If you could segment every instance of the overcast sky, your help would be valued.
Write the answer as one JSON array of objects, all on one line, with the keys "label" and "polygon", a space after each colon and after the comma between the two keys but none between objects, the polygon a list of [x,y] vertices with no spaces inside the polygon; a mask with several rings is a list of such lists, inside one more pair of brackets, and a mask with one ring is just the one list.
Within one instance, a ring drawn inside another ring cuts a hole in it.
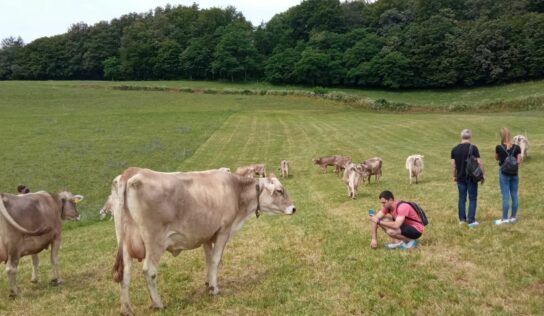
[{"label": "overcast sky", "polygon": [[233,6],[255,25],[269,21],[275,14],[283,12],[301,2],[300,0],[196,0],[169,0],[41,0],[0,0],[0,40],[12,36],[21,36],[25,43],[29,43],[37,38],[65,33],[71,24],[82,22],[92,25],[102,20],[109,21],[124,14],[135,12],[139,13],[146,12],[159,6],[163,7],[167,4],[189,6],[196,2],[200,8],[218,7],[223,8],[229,5]]}]

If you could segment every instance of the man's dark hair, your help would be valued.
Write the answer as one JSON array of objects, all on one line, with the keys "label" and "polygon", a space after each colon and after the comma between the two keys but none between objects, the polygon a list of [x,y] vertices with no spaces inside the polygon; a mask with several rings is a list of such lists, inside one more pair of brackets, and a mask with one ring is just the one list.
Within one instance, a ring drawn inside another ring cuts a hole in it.
[{"label": "man's dark hair", "polygon": [[394,200],[394,197],[392,192],[387,190],[386,191],[382,191],[379,195],[379,199],[383,198],[387,200]]}]

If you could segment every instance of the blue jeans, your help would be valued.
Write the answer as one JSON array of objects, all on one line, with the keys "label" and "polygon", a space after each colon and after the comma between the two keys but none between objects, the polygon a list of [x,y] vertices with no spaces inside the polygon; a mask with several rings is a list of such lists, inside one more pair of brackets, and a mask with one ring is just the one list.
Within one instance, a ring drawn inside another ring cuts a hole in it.
[{"label": "blue jeans", "polygon": [[504,175],[499,169],[499,180],[500,188],[502,196],[502,219],[508,219],[509,204],[510,196],[512,200],[512,210],[511,217],[515,218],[517,213],[518,207],[518,196],[519,178],[517,175],[515,176]]},{"label": "blue jeans", "polygon": [[475,183],[469,180],[458,180],[457,183],[459,193],[458,206],[458,211],[459,221],[467,221],[466,212],[466,206],[467,192],[469,199],[468,224],[475,222],[475,219],[477,203],[478,183]]}]

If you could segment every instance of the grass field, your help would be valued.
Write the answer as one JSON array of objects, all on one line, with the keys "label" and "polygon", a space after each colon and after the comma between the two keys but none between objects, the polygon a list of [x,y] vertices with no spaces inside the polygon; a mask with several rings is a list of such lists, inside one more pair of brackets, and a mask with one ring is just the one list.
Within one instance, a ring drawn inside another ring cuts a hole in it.
[{"label": "grass field", "polygon": [[[48,284],[50,268],[48,251],[41,254],[40,283],[30,284],[31,266],[29,256],[21,259],[18,276],[19,298],[9,299],[5,273],[0,278],[0,314],[33,315],[115,315],[119,309],[119,288],[110,278],[116,247],[113,221],[99,221],[97,212],[107,196],[112,178],[131,165],[166,171],[200,170],[225,166],[232,168],[252,162],[265,162],[270,170],[276,169],[282,159],[290,160],[290,178],[281,181],[298,209],[294,216],[251,218],[227,246],[219,272],[220,296],[209,297],[205,288],[205,264],[201,250],[188,251],[175,258],[168,254],[163,255],[158,276],[159,291],[167,309],[157,314],[174,315],[258,314],[273,315],[415,314],[432,315],[536,315],[544,312],[544,253],[541,246],[544,235],[542,180],[544,173],[544,112],[456,114],[410,113],[401,114],[364,112],[330,101],[292,96],[219,95],[83,88],[80,82],[0,82],[0,129],[1,141],[0,192],[12,192],[22,182],[34,190],[58,191],[66,188],[87,198],[78,206],[84,220],[64,224],[59,270],[65,283],[57,288]],[[419,201],[431,219],[417,249],[406,251],[386,251],[382,246],[386,239],[379,234],[380,249],[370,250],[370,228],[365,210],[378,207],[378,193],[389,188],[398,198]],[[457,225],[457,189],[450,176],[450,152],[462,128],[471,128],[487,169],[487,182],[480,187],[477,217],[482,225],[474,230]],[[493,228],[491,220],[500,216],[500,197],[494,152],[500,126],[528,136],[530,142],[529,157],[521,167],[519,224]],[[324,174],[310,161],[314,156],[331,154],[351,155],[356,161],[379,155],[385,161],[382,182],[362,185],[357,200],[349,200],[344,185],[333,173]],[[150,314],[150,303],[138,261],[133,264],[132,300],[137,314]],[[404,159],[415,152],[425,155],[425,170],[419,185],[409,185]],[[421,92],[419,97],[452,102],[459,97]],[[487,95],[486,89],[473,91],[475,95]],[[515,86],[512,95],[522,95]],[[523,85],[521,92],[534,89]]]}]

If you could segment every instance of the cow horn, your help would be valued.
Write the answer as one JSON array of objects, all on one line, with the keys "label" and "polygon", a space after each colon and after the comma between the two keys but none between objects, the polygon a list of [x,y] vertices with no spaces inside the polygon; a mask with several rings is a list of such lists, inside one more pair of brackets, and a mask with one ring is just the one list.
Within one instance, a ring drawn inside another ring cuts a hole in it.
[{"label": "cow horn", "polygon": [[77,204],[77,203],[81,202],[84,198],[84,196],[80,195],[77,195],[73,196],[71,200],[75,203]]}]

